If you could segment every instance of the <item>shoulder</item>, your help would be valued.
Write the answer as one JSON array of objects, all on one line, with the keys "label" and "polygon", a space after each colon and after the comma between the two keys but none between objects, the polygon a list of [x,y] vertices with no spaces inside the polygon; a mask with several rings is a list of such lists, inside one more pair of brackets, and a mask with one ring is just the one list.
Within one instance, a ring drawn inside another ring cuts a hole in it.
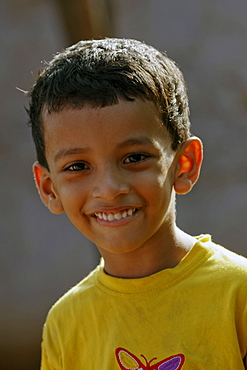
[{"label": "shoulder", "polygon": [[237,273],[243,274],[247,276],[247,258],[244,257],[218,244],[211,242],[210,241],[210,246],[209,246],[213,252],[213,256],[214,260],[218,262],[218,264],[223,267],[221,268],[226,268]]},{"label": "shoulder", "polygon": [[89,302],[93,299],[94,294],[96,294],[97,289],[95,288],[96,284],[97,275],[100,268],[100,264],[86,277],[83,280],[73,287],[67,292],[53,305],[49,311],[47,318],[48,322],[53,320],[57,321],[65,315],[68,317],[75,315],[77,310],[81,310],[82,306],[87,306]]},{"label": "shoulder", "polygon": [[198,252],[204,250],[211,261],[217,262],[220,264],[228,266],[230,265],[234,268],[239,268],[245,271],[247,270],[247,258],[236,253],[213,241],[211,235],[207,234],[203,234],[195,237],[197,241],[194,247],[195,249],[196,247]]},{"label": "shoulder", "polygon": [[212,241],[210,236],[203,239],[199,239],[200,247],[208,251],[208,256],[202,268],[205,268],[204,272],[208,274],[208,277],[215,281],[221,282],[223,284],[229,284],[229,286],[241,287],[247,292],[247,258],[244,257]]}]

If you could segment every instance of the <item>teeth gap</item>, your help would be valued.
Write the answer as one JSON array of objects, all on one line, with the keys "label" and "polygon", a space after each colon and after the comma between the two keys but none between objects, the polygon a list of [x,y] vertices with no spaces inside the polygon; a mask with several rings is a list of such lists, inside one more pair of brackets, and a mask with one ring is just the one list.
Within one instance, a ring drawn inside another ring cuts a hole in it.
[{"label": "teeth gap", "polygon": [[103,220],[108,221],[119,220],[124,219],[129,216],[131,216],[138,210],[135,208],[131,209],[125,210],[122,212],[118,212],[114,214],[112,213],[105,213],[103,212],[95,213],[95,216],[99,218],[100,219],[105,219]]}]

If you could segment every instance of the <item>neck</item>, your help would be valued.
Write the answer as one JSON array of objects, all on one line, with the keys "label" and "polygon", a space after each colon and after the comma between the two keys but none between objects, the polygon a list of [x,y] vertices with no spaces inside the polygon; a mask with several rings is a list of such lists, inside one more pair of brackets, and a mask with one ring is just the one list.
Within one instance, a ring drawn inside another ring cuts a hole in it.
[{"label": "neck", "polygon": [[167,268],[172,268],[179,264],[181,260],[195,244],[195,239],[191,236],[185,233],[176,227],[175,227],[173,232],[167,237],[160,240],[154,245],[144,245],[140,248],[131,252],[118,254],[109,253],[105,250],[101,252],[105,262],[105,272],[110,275],[121,278],[139,278],[148,276]]}]

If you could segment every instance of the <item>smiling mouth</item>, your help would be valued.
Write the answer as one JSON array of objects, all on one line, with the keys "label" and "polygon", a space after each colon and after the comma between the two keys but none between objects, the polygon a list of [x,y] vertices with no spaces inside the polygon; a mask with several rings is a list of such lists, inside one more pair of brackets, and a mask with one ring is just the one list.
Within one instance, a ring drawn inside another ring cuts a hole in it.
[{"label": "smiling mouth", "polygon": [[99,212],[94,214],[98,219],[106,221],[112,221],[125,219],[129,216],[130,216],[134,215],[137,211],[137,208],[132,208],[134,209],[127,209],[121,212],[115,212],[117,213],[109,212],[111,213],[103,212]]}]

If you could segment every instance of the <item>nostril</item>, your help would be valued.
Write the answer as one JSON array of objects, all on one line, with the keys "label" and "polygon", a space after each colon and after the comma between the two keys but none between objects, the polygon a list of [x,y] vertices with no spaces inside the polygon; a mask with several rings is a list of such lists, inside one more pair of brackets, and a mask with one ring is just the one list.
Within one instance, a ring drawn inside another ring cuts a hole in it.
[{"label": "nostril", "polygon": [[92,196],[96,198],[103,198],[111,200],[115,199],[117,196],[121,195],[128,194],[130,190],[130,188],[129,184],[125,183],[118,184],[117,182],[113,183],[102,182],[102,183],[97,184],[97,186],[93,187],[92,192]]}]

